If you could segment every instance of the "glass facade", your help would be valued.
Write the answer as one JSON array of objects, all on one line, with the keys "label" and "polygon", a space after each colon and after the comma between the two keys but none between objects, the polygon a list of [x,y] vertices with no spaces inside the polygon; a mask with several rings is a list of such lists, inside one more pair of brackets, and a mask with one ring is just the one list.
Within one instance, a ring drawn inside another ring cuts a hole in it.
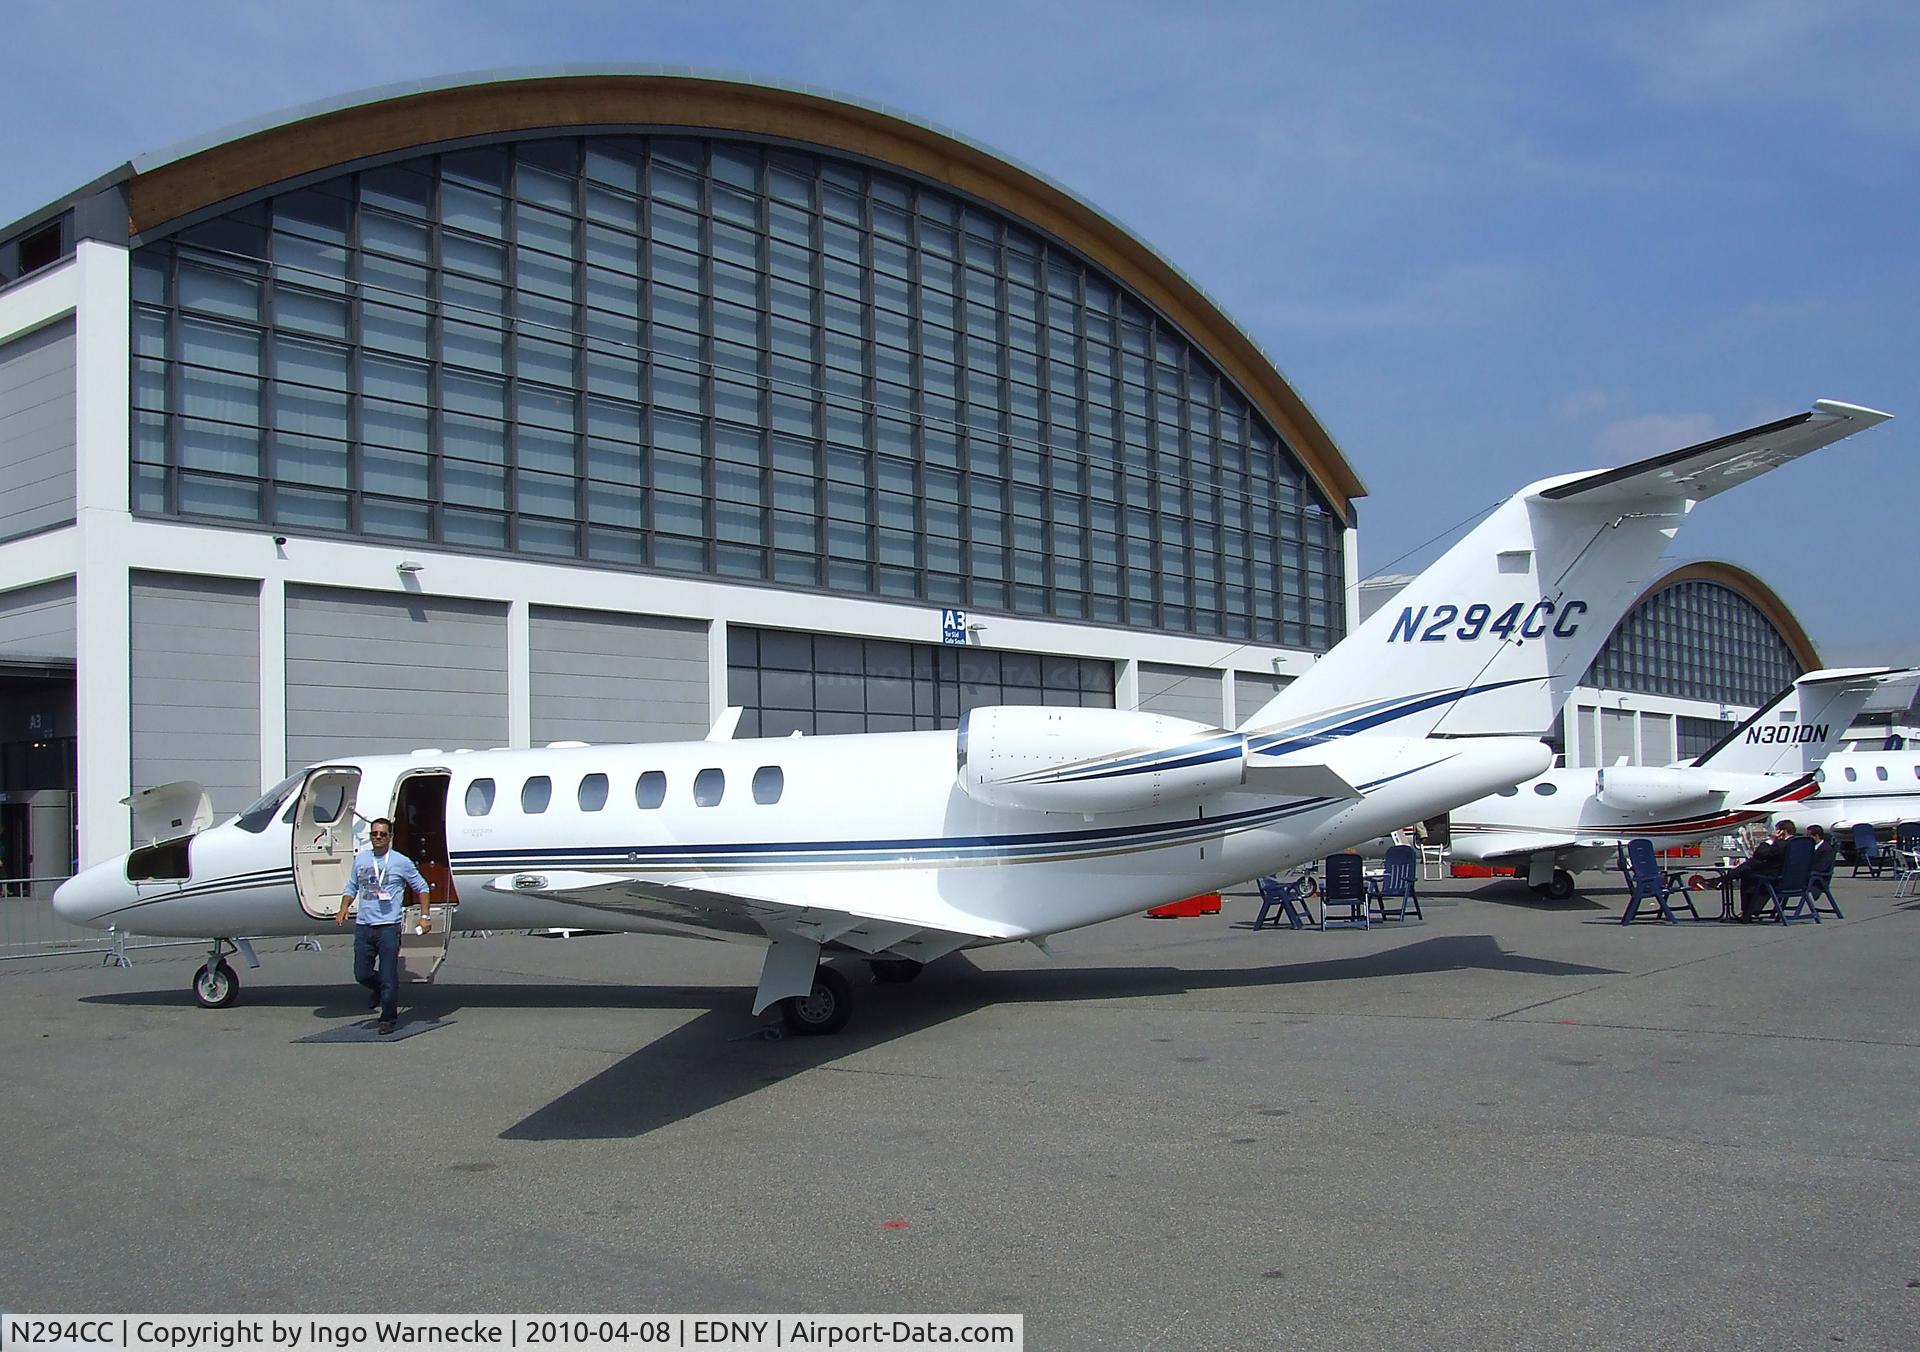
[{"label": "glass facade", "polygon": [[955,727],[962,712],[977,706],[1016,704],[1113,708],[1115,670],[1110,662],[954,646],[917,645],[901,642],[728,626],[728,705],[743,707],[739,736],[785,736],[797,730],[808,734],[922,730]]},{"label": "glass facade", "polygon": [[[1584,684],[1595,687],[1758,707],[1804,673],[1788,644],[1756,606],[1726,586],[1703,580],[1687,580],[1666,588],[1643,601],[1617,628],[1588,671]],[[1690,737],[1683,727],[1681,738],[1683,751]]]},{"label": "glass facade", "polygon": [[142,513],[564,559],[1326,649],[1344,632],[1342,531],[1326,500],[1273,429],[1193,344],[1106,273],[1003,213],[894,172],[746,140],[599,135],[509,142],[416,156],[266,197],[140,245],[134,254],[133,507]]},{"label": "glass facade", "polygon": [[1737,725],[1733,722],[1682,716],[1677,717],[1677,758],[1685,760],[1696,758],[1709,750]]}]

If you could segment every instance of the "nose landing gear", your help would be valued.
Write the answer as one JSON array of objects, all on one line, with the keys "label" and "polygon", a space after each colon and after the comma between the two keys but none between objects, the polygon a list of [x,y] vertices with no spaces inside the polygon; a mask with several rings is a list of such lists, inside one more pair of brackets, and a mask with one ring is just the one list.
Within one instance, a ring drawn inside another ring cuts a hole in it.
[{"label": "nose landing gear", "polygon": [[234,1003],[239,993],[240,981],[233,967],[225,960],[228,953],[239,953],[251,967],[258,967],[259,963],[248,941],[220,938],[212,941],[207,962],[197,968],[190,987],[197,1004],[204,1008],[224,1008]]}]

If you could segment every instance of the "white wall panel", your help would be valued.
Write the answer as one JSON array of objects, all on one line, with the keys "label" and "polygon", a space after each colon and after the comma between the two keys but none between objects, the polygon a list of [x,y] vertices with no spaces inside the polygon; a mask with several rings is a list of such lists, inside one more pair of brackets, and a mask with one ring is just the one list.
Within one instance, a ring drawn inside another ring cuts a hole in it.
[{"label": "white wall panel", "polygon": [[76,447],[76,409],[75,322],[70,317],[0,345],[0,539],[15,538],[75,520]]},{"label": "white wall panel", "polygon": [[74,662],[76,651],[76,617],[75,584],[70,578],[0,593],[0,660],[53,661]]}]

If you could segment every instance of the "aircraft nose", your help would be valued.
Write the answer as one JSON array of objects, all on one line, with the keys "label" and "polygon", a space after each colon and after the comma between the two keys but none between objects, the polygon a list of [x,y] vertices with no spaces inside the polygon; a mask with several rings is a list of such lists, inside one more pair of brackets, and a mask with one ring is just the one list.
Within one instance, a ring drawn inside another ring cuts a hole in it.
[{"label": "aircraft nose", "polygon": [[52,896],[55,915],[68,923],[81,926],[104,928],[103,914],[123,903],[127,889],[120,872],[121,860],[88,868],[60,885]]}]

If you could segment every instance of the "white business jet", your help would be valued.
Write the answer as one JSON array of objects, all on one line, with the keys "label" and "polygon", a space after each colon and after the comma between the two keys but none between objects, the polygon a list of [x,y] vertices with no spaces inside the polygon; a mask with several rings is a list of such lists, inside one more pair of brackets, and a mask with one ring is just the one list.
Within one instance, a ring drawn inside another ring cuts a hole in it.
[{"label": "white business jet", "polygon": [[1920,738],[1907,732],[1874,739],[1870,747],[1859,745],[1832,754],[1818,772],[1819,794],[1806,804],[1805,821],[1822,825],[1834,834],[1848,833],[1857,822],[1885,829],[1920,820]]},{"label": "white business jet", "polygon": [[1903,705],[1920,679],[1920,669],[1826,669],[1802,676],[1704,754],[1672,765],[1556,769],[1458,808],[1450,815],[1451,853],[1456,860],[1517,867],[1542,896],[1562,901],[1576,890],[1572,871],[1610,865],[1621,841],[1644,836],[1663,849],[1692,844],[1782,812],[1817,793],[1815,773],[1869,699],[1896,690]]},{"label": "white business jet", "polygon": [[852,991],[822,954],[866,959],[878,980],[907,980],[926,963],[962,948],[1049,936],[1290,867],[1539,774],[1551,757],[1540,738],[1696,503],[1887,418],[1887,414],[1824,400],[1808,412],[1620,469],[1547,478],[1510,498],[1401,593],[1402,609],[1378,613],[1235,731],[1132,710],[978,707],[948,731],[337,758],[296,773],[231,821],[206,829],[192,786],[154,796],[158,816],[179,823],[166,838],[89,869],[59,888],[54,906],[67,921],[149,935],[217,936],[193,986],[203,1005],[230,1003],[238,981],[225,956],[247,936],[305,935],[329,930],[355,846],[356,823],[382,814],[395,819],[395,842],[436,885],[436,929],[567,927],[746,938],[767,945],[753,1012],[776,1006],[794,1031],[825,1034],[845,1025]]}]

